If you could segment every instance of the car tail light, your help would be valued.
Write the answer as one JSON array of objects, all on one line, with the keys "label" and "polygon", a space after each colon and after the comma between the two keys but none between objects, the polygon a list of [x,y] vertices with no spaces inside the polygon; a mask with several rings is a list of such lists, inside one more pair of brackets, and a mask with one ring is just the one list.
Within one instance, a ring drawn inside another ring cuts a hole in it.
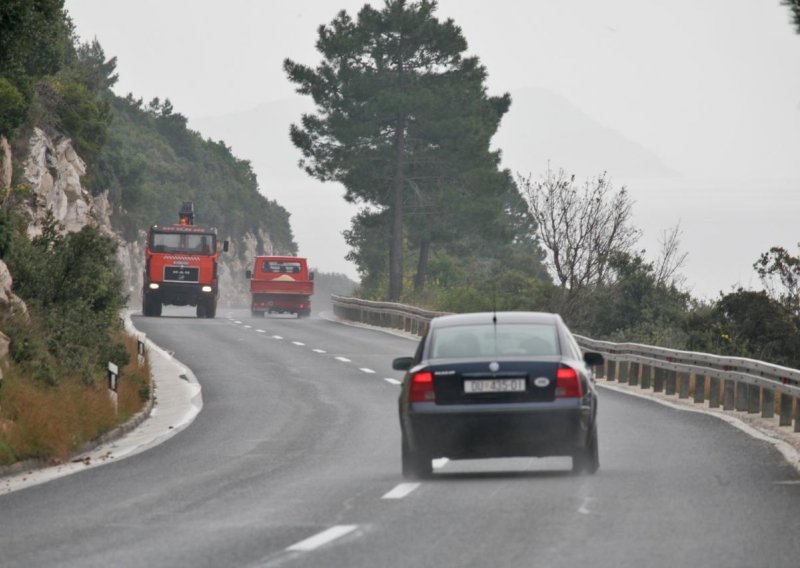
[{"label": "car tail light", "polygon": [[581,382],[577,372],[572,368],[564,366],[557,370],[556,393],[556,397],[563,398],[578,398],[582,397],[583,393]]},{"label": "car tail light", "polygon": [[432,401],[435,399],[435,395],[433,387],[433,376],[431,372],[426,371],[416,373],[411,377],[410,395],[409,402],[423,402]]}]

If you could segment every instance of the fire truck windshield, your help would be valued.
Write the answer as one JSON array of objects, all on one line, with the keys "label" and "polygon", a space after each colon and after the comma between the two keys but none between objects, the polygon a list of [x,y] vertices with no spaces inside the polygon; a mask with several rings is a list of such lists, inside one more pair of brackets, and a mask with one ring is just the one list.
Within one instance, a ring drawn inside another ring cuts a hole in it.
[{"label": "fire truck windshield", "polygon": [[193,254],[210,255],[214,253],[216,247],[215,236],[211,234],[183,233],[176,232],[166,233],[152,232],[151,237],[150,248],[152,252],[161,253],[174,253]]}]

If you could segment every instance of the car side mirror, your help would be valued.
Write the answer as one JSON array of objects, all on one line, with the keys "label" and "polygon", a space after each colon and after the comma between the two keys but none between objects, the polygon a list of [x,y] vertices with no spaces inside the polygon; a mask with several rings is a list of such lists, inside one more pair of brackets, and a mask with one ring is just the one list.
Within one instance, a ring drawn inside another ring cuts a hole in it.
[{"label": "car side mirror", "polygon": [[598,366],[603,365],[604,361],[603,355],[597,352],[585,352],[583,357],[586,364],[590,366]]},{"label": "car side mirror", "polygon": [[393,359],[392,366],[393,370],[405,371],[409,370],[413,364],[413,357],[401,357]]},{"label": "car side mirror", "polygon": [[309,280],[314,282],[315,274],[314,272],[310,272],[309,275]]},{"label": "car side mirror", "polygon": [[223,242],[223,252],[228,252],[229,248],[229,242],[230,241],[226,240],[224,241]]},{"label": "car side mirror", "polygon": [[251,279],[252,278],[252,274],[251,270],[247,269],[245,274],[247,279]]}]

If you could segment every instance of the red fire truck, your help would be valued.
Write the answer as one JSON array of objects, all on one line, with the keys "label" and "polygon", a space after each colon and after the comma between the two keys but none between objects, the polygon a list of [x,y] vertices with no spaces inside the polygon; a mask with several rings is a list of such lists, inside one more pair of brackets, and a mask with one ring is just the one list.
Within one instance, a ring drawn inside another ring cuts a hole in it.
[{"label": "red fire truck", "polygon": [[[155,225],[150,228],[145,249],[145,264],[142,295],[142,311],[145,316],[161,316],[163,305],[196,306],[197,317],[215,318],[219,293],[218,284],[218,264],[217,229],[194,226],[194,207],[192,202],[184,202],[180,212],[178,225],[163,226]],[[224,241],[223,250],[228,251],[228,242]]]},{"label": "red fire truck", "polygon": [[294,313],[299,317],[310,316],[311,306],[310,298],[314,289],[314,273],[308,271],[306,258],[287,256],[256,256],[252,270],[247,270],[246,275],[250,282],[250,289],[252,297],[251,308],[252,315],[261,315],[274,312],[285,313]]}]

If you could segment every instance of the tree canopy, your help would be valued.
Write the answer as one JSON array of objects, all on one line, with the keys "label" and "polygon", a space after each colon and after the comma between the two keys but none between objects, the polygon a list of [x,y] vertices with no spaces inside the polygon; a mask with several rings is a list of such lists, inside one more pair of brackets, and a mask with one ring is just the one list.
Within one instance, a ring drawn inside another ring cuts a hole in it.
[{"label": "tree canopy", "polygon": [[[441,21],[435,17],[436,1],[387,0],[381,10],[364,5],[355,20],[343,10],[330,24],[319,26],[317,48],[323,59],[315,69],[287,59],[283,67],[299,93],[313,97],[317,113],[303,115],[301,123],[291,126],[291,141],[302,151],[301,167],[319,180],[340,182],[345,188],[345,199],[369,206],[355,218],[347,242],[356,247],[363,245],[360,235],[376,235],[388,226],[388,234],[379,235],[388,248],[387,295],[392,301],[401,298],[404,282],[404,256],[409,246],[417,257],[416,287],[424,285],[431,246],[450,243],[475,232],[501,235],[507,206],[516,190],[509,174],[498,169],[499,153],[490,149],[490,142],[510,104],[510,96],[489,97],[485,88],[486,71],[476,57],[466,57],[467,42],[453,20]],[[373,262],[359,268],[367,279],[382,280],[383,263]],[[374,258],[374,252],[355,250],[350,257],[361,259]]]}]

